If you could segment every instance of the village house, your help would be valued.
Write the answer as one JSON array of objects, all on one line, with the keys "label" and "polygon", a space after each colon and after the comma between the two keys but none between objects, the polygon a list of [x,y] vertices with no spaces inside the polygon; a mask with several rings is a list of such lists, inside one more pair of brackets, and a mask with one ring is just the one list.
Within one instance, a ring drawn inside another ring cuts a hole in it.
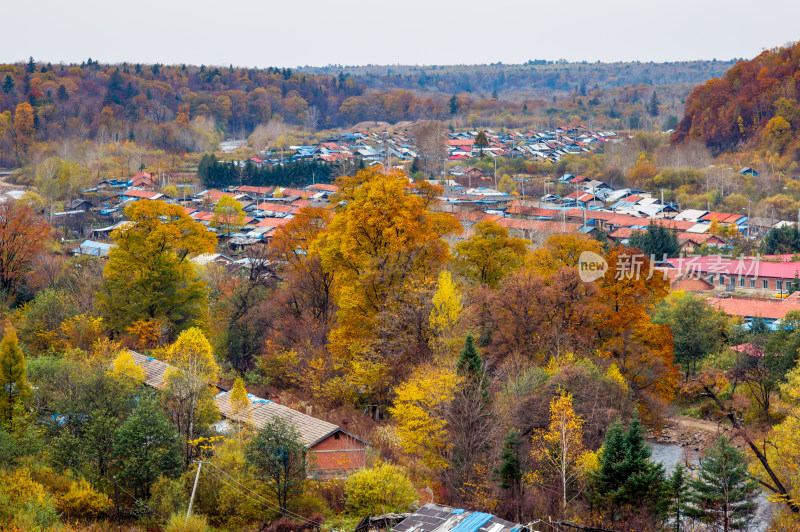
[{"label": "village house", "polygon": [[[236,411],[231,402],[231,392],[216,386],[218,392],[214,398],[217,408],[228,423],[217,423],[216,428],[222,432],[230,431],[230,422],[247,424],[258,430],[276,418],[284,419],[299,432],[301,440],[308,450],[310,456],[308,472],[310,476],[326,478],[347,475],[364,466],[366,459],[366,442],[335,424],[319,419],[280,404],[274,400],[264,399],[247,394],[250,401],[249,407],[240,412]],[[145,376],[145,384],[154,388],[163,389],[166,384],[166,376],[170,364],[131,350],[135,364],[143,369]]]},{"label": "village house", "polygon": [[741,292],[758,295],[781,295],[787,293],[790,284],[796,276],[800,275],[800,262],[774,262],[752,258],[730,259],[717,255],[702,257],[692,257],[668,259],[659,263],[659,267],[666,268],[673,268],[692,275],[702,277],[714,285],[716,291]]}]

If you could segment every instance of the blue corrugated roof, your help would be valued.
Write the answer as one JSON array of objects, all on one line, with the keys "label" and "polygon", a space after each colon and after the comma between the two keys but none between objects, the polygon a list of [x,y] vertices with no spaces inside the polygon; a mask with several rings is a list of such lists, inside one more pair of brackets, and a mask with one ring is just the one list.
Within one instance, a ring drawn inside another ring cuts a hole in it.
[{"label": "blue corrugated roof", "polygon": [[495,516],[491,514],[480,512],[474,512],[469,515],[454,528],[450,532],[476,532],[487,522]]}]

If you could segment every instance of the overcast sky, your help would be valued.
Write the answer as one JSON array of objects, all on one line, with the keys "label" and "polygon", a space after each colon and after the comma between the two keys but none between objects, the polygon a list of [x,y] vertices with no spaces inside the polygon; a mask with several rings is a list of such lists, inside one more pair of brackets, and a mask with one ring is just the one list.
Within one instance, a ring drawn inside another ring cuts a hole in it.
[{"label": "overcast sky", "polygon": [[701,59],[752,58],[764,49],[800,39],[800,2],[794,0],[469,0],[338,1],[210,0],[0,0],[0,62],[27,60],[32,55],[37,61],[80,62],[90,57],[104,62],[185,63],[257,67],[341,64],[433,64],[520,63],[529,59],[607,61],[667,61]]}]

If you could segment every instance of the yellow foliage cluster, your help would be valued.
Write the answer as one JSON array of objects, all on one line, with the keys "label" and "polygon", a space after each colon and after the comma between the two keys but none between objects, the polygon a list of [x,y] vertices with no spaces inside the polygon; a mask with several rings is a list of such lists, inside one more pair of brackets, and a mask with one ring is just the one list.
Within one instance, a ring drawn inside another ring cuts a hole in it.
[{"label": "yellow foliage cluster", "polygon": [[398,422],[397,433],[405,452],[420,457],[429,468],[437,470],[448,466],[441,456],[446,444],[446,422],[442,415],[442,410],[452,399],[460,378],[452,368],[445,367],[423,366],[397,388],[394,407],[388,409]]},{"label": "yellow foliage cluster", "polygon": [[136,364],[132,352],[125,350],[120,353],[114,360],[108,373],[121,381],[133,384],[140,384],[144,382],[145,378],[145,373],[143,368]]},{"label": "yellow foliage cluster", "polygon": [[536,466],[525,478],[526,482],[532,485],[554,487],[560,497],[562,515],[566,515],[568,502],[580,492],[576,488],[583,480],[585,474],[584,465],[592,465],[598,459],[587,456],[590,452],[583,445],[583,419],[574,412],[572,394],[564,392],[553,398],[550,405],[550,422],[548,428],[533,431],[531,457]]},{"label": "yellow foliage cluster", "polygon": [[111,507],[111,502],[108,496],[95,490],[84,478],[72,483],[72,484],[67,492],[58,497],[56,505],[57,510],[69,518],[95,518],[107,512]]}]

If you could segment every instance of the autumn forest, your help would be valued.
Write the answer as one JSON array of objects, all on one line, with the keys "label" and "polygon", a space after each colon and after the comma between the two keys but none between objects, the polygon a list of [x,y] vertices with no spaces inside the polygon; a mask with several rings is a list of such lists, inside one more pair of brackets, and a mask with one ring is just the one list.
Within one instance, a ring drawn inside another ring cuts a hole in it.
[{"label": "autumn forest", "polygon": [[795,264],[800,256],[800,43],[743,60],[658,63],[598,63],[534,60],[519,65],[252,67],[26,60],[0,65],[0,531],[355,531],[409,526],[434,508],[469,524],[480,515],[492,532],[548,530],[625,531],[797,530],[800,525],[800,281],[796,272],[759,299],[788,310],[779,317],[732,312],[720,302],[748,288],[741,274],[726,287],[720,269],[685,277],[667,261],[691,256]]}]

